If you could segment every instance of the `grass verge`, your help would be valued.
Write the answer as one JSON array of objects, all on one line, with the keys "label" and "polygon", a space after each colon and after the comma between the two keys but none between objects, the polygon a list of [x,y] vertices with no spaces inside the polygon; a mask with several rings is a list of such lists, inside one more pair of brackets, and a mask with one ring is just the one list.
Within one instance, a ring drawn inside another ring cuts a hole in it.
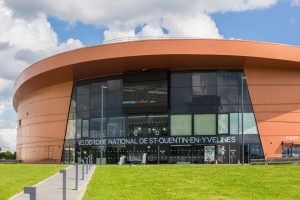
[{"label": "grass verge", "polygon": [[159,165],[155,166],[98,166],[89,184],[84,197],[85,200],[96,199],[107,199],[111,200],[118,199],[128,199],[132,200],[151,199],[176,199],[185,200],[214,199],[222,200],[243,199],[300,199],[300,165],[267,165],[255,166],[247,165],[243,166],[239,165]]},{"label": "grass verge", "polygon": [[23,191],[24,186],[31,186],[56,173],[61,169],[67,167],[63,165],[50,165],[32,164],[34,165],[26,164],[0,164],[0,199],[7,199],[12,196],[22,191]]}]

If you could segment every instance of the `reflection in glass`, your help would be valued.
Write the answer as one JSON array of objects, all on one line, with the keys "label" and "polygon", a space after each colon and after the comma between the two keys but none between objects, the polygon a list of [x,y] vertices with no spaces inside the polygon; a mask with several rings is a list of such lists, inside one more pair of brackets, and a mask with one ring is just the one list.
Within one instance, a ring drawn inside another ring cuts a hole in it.
[{"label": "reflection in glass", "polygon": [[128,132],[129,136],[140,136],[145,135],[146,131],[146,116],[129,116],[127,120],[127,124]]},{"label": "reflection in glass", "polygon": [[242,73],[240,72],[230,72],[222,71],[217,73],[217,85],[238,85],[241,79],[242,75]]},{"label": "reflection in glass", "polygon": [[81,137],[82,130],[81,129],[82,121],[81,123],[82,120],[81,119],[77,119],[76,122],[76,134],[78,139],[82,138]]},{"label": "reflection in glass", "polygon": [[107,128],[107,137],[125,137],[125,118],[123,117],[113,117],[108,119]]},{"label": "reflection in glass", "polygon": [[191,135],[192,131],[192,116],[190,115],[171,115],[171,134],[172,136],[181,135]]},{"label": "reflection in glass", "polygon": [[153,109],[157,109],[157,111],[166,111],[168,106],[168,81],[166,80],[160,80],[158,81],[150,81],[140,82],[124,83],[123,90],[123,107],[125,110],[125,112],[135,111],[138,110],[149,111],[153,111]]},{"label": "reflection in glass", "polygon": [[75,120],[71,119],[73,120],[68,120],[67,129],[66,139],[75,139],[76,127],[76,120]]},{"label": "reflection in glass", "polygon": [[83,120],[82,121],[82,137],[85,137],[83,138],[89,137],[89,120],[87,119]]},{"label": "reflection in glass", "polygon": [[228,126],[229,122],[228,124],[229,120],[228,122],[228,114],[218,114],[218,133],[221,134],[227,134],[229,133],[228,130],[229,127]]},{"label": "reflection in glass", "polygon": [[220,98],[221,104],[235,104],[237,108],[238,106],[238,90],[238,86],[218,86],[218,95]]},{"label": "reflection in glass", "polygon": [[147,120],[148,130],[148,134],[155,136],[164,136],[168,135],[168,115],[155,115],[151,116],[148,116],[148,122]]},{"label": "reflection in glass", "polygon": [[230,113],[230,134],[235,135],[235,134],[239,134],[240,126],[240,121],[242,120],[239,120],[239,113]]},{"label": "reflection in glass", "polygon": [[195,114],[194,117],[194,134],[197,135],[215,135],[216,133],[216,114]]},{"label": "reflection in glass", "polygon": [[89,101],[89,95],[79,95],[81,96],[77,96],[77,112],[79,112],[88,111],[89,109],[90,102]]},{"label": "reflection in glass", "polygon": [[[90,121],[90,137],[93,138],[100,138],[101,136],[101,118],[91,118]],[[105,134],[105,119],[103,122],[103,131]],[[104,133],[103,138],[105,135]]]},{"label": "reflection in glass", "polygon": [[243,114],[244,122],[244,134],[258,134],[257,127],[256,128],[256,123],[254,115],[254,113],[245,113]]},{"label": "reflection in glass", "polygon": [[202,72],[200,73],[193,73],[192,76],[192,83],[193,87],[198,86],[215,86],[216,84],[216,72]]},{"label": "reflection in glass", "polygon": [[89,94],[90,88],[89,90],[90,85],[78,85],[77,88],[77,95],[80,95]]}]

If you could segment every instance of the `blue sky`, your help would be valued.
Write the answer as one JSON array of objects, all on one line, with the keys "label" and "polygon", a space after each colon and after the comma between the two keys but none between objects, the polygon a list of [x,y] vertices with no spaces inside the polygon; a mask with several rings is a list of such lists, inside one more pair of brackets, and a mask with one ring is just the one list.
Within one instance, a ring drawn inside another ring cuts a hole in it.
[{"label": "blue sky", "polygon": [[300,45],[300,8],[295,6],[291,6],[290,1],[281,1],[274,6],[267,9],[261,10],[253,10],[251,11],[239,12],[219,13],[212,16],[216,23],[219,29],[221,34],[226,38],[235,38],[247,40],[255,40],[259,41],[281,43],[293,45]]},{"label": "blue sky", "polygon": [[12,92],[13,84],[19,74],[33,63],[46,57],[62,52],[82,47],[100,44],[107,41],[125,37],[186,37],[255,40],[259,41],[280,43],[300,46],[300,0],[179,0],[149,0],[145,1],[135,0],[112,1],[106,0],[91,1],[71,0],[60,0],[59,4],[55,4],[52,0],[28,0],[24,1],[16,0],[0,0],[0,132],[0,147],[15,150],[16,134],[16,114],[12,106]]},{"label": "blue sky", "polygon": [[[221,35],[226,39],[231,38],[269,42],[281,43],[293,45],[300,45],[300,7],[296,6],[291,6],[291,2],[287,0],[281,0],[276,5],[266,9],[253,10],[237,12],[216,13],[211,15],[217,26]],[[103,32],[107,29],[105,26],[88,25],[81,22],[77,22],[71,25],[66,21],[60,20],[57,18],[49,16],[48,20],[57,34],[60,42],[64,42],[69,38],[76,38],[81,40],[85,46],[95,45],[103,42],[104,38]]]}]

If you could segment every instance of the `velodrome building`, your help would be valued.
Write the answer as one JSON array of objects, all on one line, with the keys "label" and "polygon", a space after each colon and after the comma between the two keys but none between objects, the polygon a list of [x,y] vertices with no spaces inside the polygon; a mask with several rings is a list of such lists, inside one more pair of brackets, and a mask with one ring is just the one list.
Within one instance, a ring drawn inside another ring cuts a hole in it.
[{"label": "velodrome building", "polygon": [[254,159],[269,158],[300,157],[300,47],[250,41],[230,40],[188,39],[153,39],[106,44],[84,48],[62,53],[42,60],[32,65],[20,74],[15,83],[14,90],[13,105],[18,115],[17,148],[17,159],[25,163],[71,163],[80,161],[84,154],[93,156],[93,163],[102,164],[116,164],[121,160],[126,163],[143,162],[147,164],[196,163],[201,164],[218,163],[227,164],[248,163]]}]

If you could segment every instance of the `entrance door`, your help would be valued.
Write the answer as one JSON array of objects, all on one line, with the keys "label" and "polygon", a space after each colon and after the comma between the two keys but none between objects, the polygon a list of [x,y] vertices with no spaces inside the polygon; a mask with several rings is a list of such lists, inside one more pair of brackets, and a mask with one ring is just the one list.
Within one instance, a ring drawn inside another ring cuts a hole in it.
[{"label": "entrance door", "polygon": [[209,164],[213,163],[215,160],[215,146],[204,146],[204,163]]}]

